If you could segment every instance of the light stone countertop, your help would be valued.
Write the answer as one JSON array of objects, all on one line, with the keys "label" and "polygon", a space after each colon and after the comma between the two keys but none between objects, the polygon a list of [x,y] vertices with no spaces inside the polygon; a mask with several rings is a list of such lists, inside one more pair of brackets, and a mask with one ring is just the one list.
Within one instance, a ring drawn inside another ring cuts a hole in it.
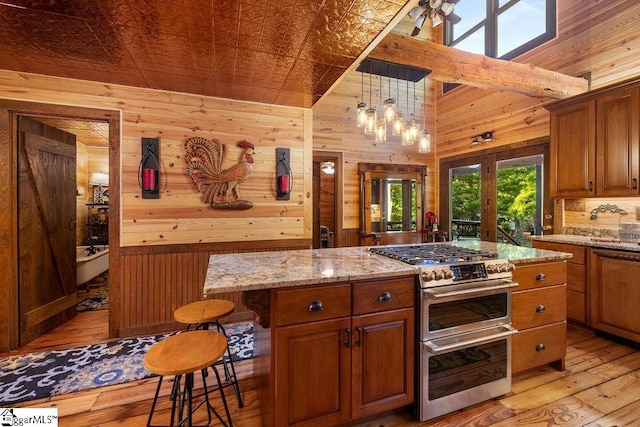
[{"label": "light stone countertop", "polygon": [[636,243],[623,243],[615,240],[618,240],[613,237],[599,237],[559,234],[552,234],[554,235],[532,236],[532,240],[554,243],[562,243],[601,248],[627,251],[640,252],[640,244]]},{"label": "light stone countertop", "polygon": [[[278,288],[384,278],[410,276],[417,274],[419,268],[383,256],[370,253],[366,247],[337,248],[257,252],[211,255],[203,290],[205,296],[219,293]],[[454,241],[451,245],[496,252],[501,259],[508,259],[515,264],[561,260],[570,258],[572,254],[488,242],[472,241]]]}]

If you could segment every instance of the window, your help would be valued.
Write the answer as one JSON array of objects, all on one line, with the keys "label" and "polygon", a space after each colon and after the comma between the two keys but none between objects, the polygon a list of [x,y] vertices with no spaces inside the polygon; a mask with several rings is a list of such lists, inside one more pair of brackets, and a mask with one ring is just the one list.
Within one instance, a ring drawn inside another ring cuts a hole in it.
[{"label": "window", "polygon": [[[454,13],[460,20],[446,20],[445,29],[445,44],[468,52],[480,54],[501,59],[511,59],[544,43],[554,38],[556,34],[556,0],[487,0],[483,2],[479,0],[465,0],[457,2]],[[454,86],[445,84],[445,90]]]},{"label": "window", "polygon": [[531,246],[530,235],[540,235],[551,229],[553,207],[548,196],[545,161],[548,149],[546,145],[521,146],[517,144],[507,148],[503,147],[441,161],[441,202],[440,207],[441,227],[449,230],[451,238],[455,240],[471,239],[502,242],[525,246]]}]

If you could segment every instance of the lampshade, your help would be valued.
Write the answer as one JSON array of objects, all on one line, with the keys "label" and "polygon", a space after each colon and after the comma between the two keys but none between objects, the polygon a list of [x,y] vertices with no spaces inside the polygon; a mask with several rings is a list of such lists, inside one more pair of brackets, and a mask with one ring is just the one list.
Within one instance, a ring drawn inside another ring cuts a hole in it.
[{"label": "lampshade", "polygon": [[90,181],[90,185],[97,186],[105,186],[105,187],[109,185],[109,175],[106,173],[98,173],[94,172],[91,176]]},{"label": "lampshade", "polygon": [[431,150],[431,137],[430,133],[428,129],[423,129],[420,135],[419,144],[419,150],[418,148],[419,153],[429,153]]},{"label": "lampshade", "polygon": [[333,161],[325,161],[327,162],[323,162],[321,166],[322,171],[327,174],[334,174],[335,172],[335,165]]}]

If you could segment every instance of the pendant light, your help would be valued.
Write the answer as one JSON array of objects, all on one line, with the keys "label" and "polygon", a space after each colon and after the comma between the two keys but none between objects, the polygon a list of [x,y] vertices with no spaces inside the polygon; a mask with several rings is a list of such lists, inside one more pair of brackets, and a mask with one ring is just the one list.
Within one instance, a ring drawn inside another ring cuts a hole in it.
[{"label": "pendant light", "polygon": [[[404,122],[402,113],[398,110],[397,109],[395,116],[395,118],[392,125],[392,135],[398,136],[403,134],[402,133],[404,128]],[[398,99],[398,104],[400,99],[399,94],[399,79],[396,79],[397,87],[396,95]]]},{"label": "pendant light", "polygon": [[[411,130],[411,123],[407,121],[404,125],[401,136],[402,145],[406,146],[413,145],[414,141]],[[408,96],[409,92],[408,79],[408,72],[407,70],[406,91],[407,96],[406,103],[407,111],[409,111],[409,107]]]},{"label": "pendant light", "polygon": [[388,68],[388,75],[389,73],[388,80],[389,98],[384,101],[384,119],[388,124],[392,124],[394,121],[396,113],[396,104],[395,99],[391,97],[391,82],[390,84],[391,76],[391,66],[389,63]]},{"label": "pendant light", "polygon": [[357,114],[356,119],[356,124],[358,128],[364,128],[366,121],[366,116],[367,104],[363,101],[364,97],[363,93],[364,89],[364,74],[365,73],[361,72],[361,99],[359,103],[358,101],[356,113]]},{"label": "pendant light", "polygon": [[375,134],[376,127],[377,123],[377,116],[376,107],[372,105],[372,97],[371,74],[371,62],[369,65],[370,70],[369,71],[369,83],[370,107],[366,111],[366,121],[364,131],[364,135],[371,135]]},{"label": "pendant light", "polygon": [[415,99],[416,101],[415,80],[413,83],[413,115],[414,119],[411,120],[410,131],[411,137],[413,141],[417,140],[420,134],[420,130],[418,122],[415,118],[416,116]]},{"label": "pendant light", "polygon": [[[385,117],[384,116],[376,120],[375,137],[375,142],[385,142],[387,138],[387,134],[386,123]],[[379,99],[381,99],[381,84],[382,76],[379,76]]]},{"label": "pendant light", "polygon": [[426,102],[424,102],[426,98],[426,76],[423,81],[423,128],[420,134],[418,146],[418,153],[431,153],[431,136],[429,131],[426,127]]}]

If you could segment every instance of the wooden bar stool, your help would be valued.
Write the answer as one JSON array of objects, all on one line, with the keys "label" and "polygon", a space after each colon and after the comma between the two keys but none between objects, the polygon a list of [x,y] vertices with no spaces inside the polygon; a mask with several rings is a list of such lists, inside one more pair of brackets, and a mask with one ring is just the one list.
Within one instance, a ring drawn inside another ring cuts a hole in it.
[{"label": "wooden bar stool", "polygon": [[[234,303],[228,300],[218,299],[210,299],[187,304],[179,308],[174,311],[174,319],[178,322],[187,324],[187,331],[194,329],[199,329],[208,330],[211,323],[215,325],[217,331],[227,337],[226,331],[219,320],[227,316],[233,312],[235,308]],[[233,360],[227,343],[227,349],[226,353],[228,357],[229,363],[222,358],[215,363],[223,366],[226,381],[223,387],[231,386],[237,399],[239,408],[243,408],[243,403],[240,392]],[[213,369],[216,369],[214,365]]]},{"label": "wooden bar stool", "polygon": [[[221,381],[218,371],[214,369],[227,418],[227,425],[209,401],[209,393],[206,382],[206,369],[215,363],[227,350],[227,339],[220,333],[200,330],[180,333],[169,337],[153,345],[145,355],[144,364],[146,369],[152,373],[160,376],[148,420],[147,427],[151,426],[151,422],[164,376],[174,374],[175,378],[171,393],[172,404],[170,426],[173,426],[177,408],[178,421],[177,426],[187,423],[188,426],[192,426],[192,415],[201,405],[206,405],[209,426],[212,420],[211,413],[213,413],[224,426],[232,426],[232,422]],[[202,373],[203,383],[203,400],[193,407],[193,397],[194,375],[199,369]],[[187,407],[187,413],[183,414],[185,403]],[[180,386],[184,376],[184,386]]]}]

